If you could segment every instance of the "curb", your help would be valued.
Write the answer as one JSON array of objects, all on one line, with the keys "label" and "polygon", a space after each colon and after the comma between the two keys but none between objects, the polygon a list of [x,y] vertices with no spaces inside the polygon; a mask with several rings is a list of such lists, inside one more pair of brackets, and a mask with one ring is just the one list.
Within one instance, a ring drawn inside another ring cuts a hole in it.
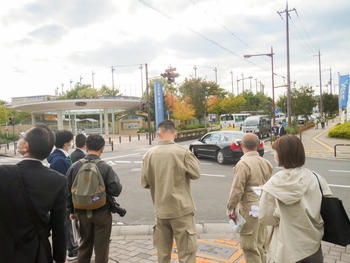
[{"label": "curb", "polygon": [[[123,236],[149,236],[153,235],[153,225],[140,225],[126,226],[128,225],[121,226],[117,225],[112,227],[112,235]],[[202,224],[196,224],[196,228],[198,236],[199,235],[217,235],[217,234],[233,236],[234,234],[231,227],[229,223],[204,223]]]}]

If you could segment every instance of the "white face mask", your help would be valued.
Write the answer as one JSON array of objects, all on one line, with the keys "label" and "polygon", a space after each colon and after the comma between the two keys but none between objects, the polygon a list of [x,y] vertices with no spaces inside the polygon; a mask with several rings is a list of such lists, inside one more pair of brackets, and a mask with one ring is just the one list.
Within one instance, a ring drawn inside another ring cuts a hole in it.
[{"label": "white face mask", "polygon": [[277,165],[278,166],[279,166],[279,162],[277,153],[278,152],[274,151],[274,160]]}]

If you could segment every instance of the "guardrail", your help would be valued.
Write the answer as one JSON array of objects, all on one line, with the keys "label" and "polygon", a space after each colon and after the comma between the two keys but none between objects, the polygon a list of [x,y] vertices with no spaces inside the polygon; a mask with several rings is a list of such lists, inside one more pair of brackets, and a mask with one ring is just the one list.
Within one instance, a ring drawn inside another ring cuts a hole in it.
[{"label": "guardrail", "polygon": [[350,144],[335,144],[334,147],[334,157],[336,157],[336,147],[339,146],[350,146]]},{"label": "guardrail", "polygon": [[199,138],[206,134],[208,131],[208,129],[204,128],[200,128],[202,129],[186,130],[178,132],[178,134],[175,140],[177,142],[188,140],[195,139]]}]

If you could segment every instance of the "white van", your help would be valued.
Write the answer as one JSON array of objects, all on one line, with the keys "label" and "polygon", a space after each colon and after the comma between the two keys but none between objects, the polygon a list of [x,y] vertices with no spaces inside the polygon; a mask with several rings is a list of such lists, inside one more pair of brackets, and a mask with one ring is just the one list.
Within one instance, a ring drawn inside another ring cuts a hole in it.
[{"label": "white van", "polygon": [[238,114],[224,114],[220,115],[220,127],[223,128],[229,128],[240,127],[244,121],[247,117],[251,116],[250,114],[240,113]]}]

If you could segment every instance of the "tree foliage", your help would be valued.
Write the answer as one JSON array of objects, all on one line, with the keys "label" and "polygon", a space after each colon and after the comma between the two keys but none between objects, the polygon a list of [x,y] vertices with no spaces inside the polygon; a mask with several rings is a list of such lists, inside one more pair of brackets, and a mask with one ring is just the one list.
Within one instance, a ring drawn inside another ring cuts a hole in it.
[{"label": "tree foliage", "polygon": [[221,98],[226,96],[227,92],[219,87],[219,85],[212,81],[207,81],[200,78],[196,78],[188,79],[186,78],[179,88],[179,92],[182,98],[189,97],[190,102],[195,110],[195,117],[200,120],[204,116],[206,104],[202,102],[205,102],[208,97],[215,95]]},{"label": "tree foliage", "polygon": [[173,112],[172,116],[176,119],[177,119],[183,122],[186,121],[194,119],[195,111],[190,103],[190,101],[189,97],[186,97],[184,100],[178,99],[175,101],[174,106]]},{"label": "tree foliage", "polygon": [[327,93],[323,93],[322,97],[323,107],[323,111],[329,116],[331,116],[337,113],[338,111],[339,104],[338,103],[338,95],[334,94]]},{"label": "tree foliage", "polygon": [[119,89],[113,88],[109,88],[109,87],[105,85],[101,85],[103,86],[98,90],[98,95],[103,96],[120,96],[123,94],[121,94]]},{"label": "tree foliage", "polygon": [[221,100],[219,106],[221,110],[221,113],[238,113],[243,110],[245,103],[246,105],[246,101],[243,95],[233,96],[235,95],[231,94],[230,95]]}]

